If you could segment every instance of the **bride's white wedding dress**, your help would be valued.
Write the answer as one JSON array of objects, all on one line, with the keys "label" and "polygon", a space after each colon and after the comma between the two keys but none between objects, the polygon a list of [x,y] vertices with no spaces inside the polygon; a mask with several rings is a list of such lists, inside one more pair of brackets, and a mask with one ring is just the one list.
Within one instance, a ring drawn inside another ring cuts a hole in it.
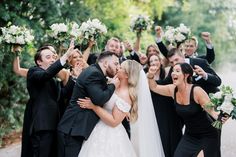
[{"label": "bride's white wedding dress", "polygon": [[[96,125],[88,139],[82,146],[79,157],[165,157],[159,133],[159,129],[157,123],[154,111],[153,105],[146,75],[143,70],[140,73],[137,92],[138,102],[138,118],[136,122],[130,124],[131,130],[131,140],[129,139],[125,129],[121,123],[116,127],[111,127],[106,124],[100,120]],[[131,106],[126,102],[114,93],[110,100],[104,105],[104,109],[105,109],[112,114],[112,110],[115,104],[122,112],[129,112]]]},{"label": "bride's white wedding dress", "polygon": [[[79,157],[136,157],[136,155],[132,144],[125,129],[122,124],[120,124],[116,127],[112,127],[106,124],[102,121],[100,120],[96,125],[88,139],[88,140],[83,143],[81,150],[79,154]],[[121,111],[125,112],[129,112],[130,108],[131,108],[130,104],[129,104],[119,97],[114,93],[110,100],[105,104],[103,108],[107,110],[108,112],[112,113],[112,110],[115,104]]]}]

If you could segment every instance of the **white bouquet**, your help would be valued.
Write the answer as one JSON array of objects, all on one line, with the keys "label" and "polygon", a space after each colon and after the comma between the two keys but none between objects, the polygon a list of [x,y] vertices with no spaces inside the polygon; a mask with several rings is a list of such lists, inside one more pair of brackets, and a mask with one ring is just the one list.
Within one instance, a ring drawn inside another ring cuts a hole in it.
[{"label": "white bouquet", "polygon": [[58,42],[63,42],[67,40],[70,40],[71,37],[76,38],[78,37],[79,33],[78,28],[79,30],[79,25],[75,22],[70,22],[72,23],[68,23],[67,25],[63,23],[55,23],[50,26],[50,30],[47,31],[47,34],[54,39],[60,41]]},{"label": "white bouquet", "polygon": [[1,28],[2,34],[0,38],[1,38],[1,42],[4,42],[9,44],[24,45],[29,43],[33,41],[34,40],[34,36],[32,35],[32,31],[28,29],[25,27],[21,27],[13,25],[9,26],[11,27],[3,27]]},{"label": "white bouquet", "polygon": [[90,19],[87,21],[82,23],[79,29],[79,37],[81,40],[83,44],[87,44],[89,41],[89,40],[93,41],[97,40],[100,36],[107,33],[107,29],[105,25],[101,23],[98,19],[94,19],[90,20]]},{"label": "white bouquet", "polygon": [[215,108],[216,111],[220,111],[220,113],[217,120],[214,123],[213,121],[213,126],[219,129],[221,129],[222,125],[221,118],[225,116],[228,116],[233,118],[231,119],[236,119],[236,99],[233,93],[233,89],[231,87],[227,86],[222,86],[221,89],[221,91],[214,94],[210,94],[211,104],[210,104],[206,107],[211,107]]},{"label": "white bouquet", "polygon": [[138,33],[136,34],[140,34],[142,32],[140,31],[146,30],[150,30],[154,22],[151,20],[150,19],[148,16],[144,15],[139,15],[137,16],[133,16],[131,19],[130,27],[132,31]]},{"label": "white bouquet", "polygon": [[182,23],[178,26],[180,27],[175,28],[171,26],[167,26],[166,29],[165,33],[164,34],[164,39],[169,43],[167,44],[171,44],[178,47],[179,45],[189,38],[189,37],[191,33],[190,29],[183,24]]},{"label": "white bouquet", "polygon": [[61,54],[66,50],[69,45],[69,43],[72,38],[76,40],[78,38],[79,32],[79,25],[75,22],[71,22],[66,24],[64,23],[55,23],[50,26],[50,30],[47,30],[47,34],[46,37],[49,36],[52,40],[52,41],[58,48],[59,54]]}]

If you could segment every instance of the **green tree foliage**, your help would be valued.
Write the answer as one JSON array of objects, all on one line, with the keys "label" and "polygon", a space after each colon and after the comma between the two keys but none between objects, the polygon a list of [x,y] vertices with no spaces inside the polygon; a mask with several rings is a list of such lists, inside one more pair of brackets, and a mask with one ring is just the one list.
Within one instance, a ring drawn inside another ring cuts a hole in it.
[{"label": "green tree foliage", "polygon": [[235,18],[236,12],[236,2],[232,1],[228,1],[218,0],[214,1],[208,0],[199,0],[195,1],[183,0],[177,0],[172,6],[168,7],[163,14],[162,19],[158,22],[161,26],[165,26],[169,25],[176,26],[180,23],[184,23],[186,25],[191,28],[192,33],[198,38],[199,42],[199,48],[198,52],[201,54],[205,54],[206,52],[203,39],[202,40],[200,36],[200,32],[207,31],[211,33],[212,39],[216,53],[216,60],[214,63],[215,67],[221,63],[219,62],[223,62],[226,60],[234,62],[236,58],[233,54],[235,50],[235,44],[236,22]]},{"label": "green tree foliage", "polygon": [[[198,0],[194,1],[186,0],[119,0],[115,1],[99,0],[50,0],[46,1],[32,0],[26,0],[22,1],[16,0],[0,0],[0,28],[12,24],[29,27],[34,31],[35,39],[32,45],[25,46],[21,55],[21,66],[28,68],[33,65],[33,56],[37,48],[44,43],[54,43],[52,39],[47,38],[45,35],[51,24],[63,22],[64,23],[75,21],[80,25],[83,21],[90,19],[97,18],[103,22],[108,27],[108,32],[106,36],[98,41],[97,47],[101,50],[104,46],[107,39],[113,36],[118,37],[122,40],[129,40],[132,44],[136,38],[136,34],[129,29],[130,23],[131,15],[146,14],[154,21],[155,25],[159,25],[163,27],[170,25],[175,27],[182,23],[191,28],[194,35],[198,37],[199,41],[199,52],[205,52],[204,42],[199,36],[200,32],[207,31],[211,33],[216,53],[216,63],[223,62],[222,58],[226,58],[234,61],[236,58],[229,54],[233,54],[235,50],[236,30],[236,22],[235,18],[236,12],[236,2],[220,0],[213,1],[209,0]],[[15,75],[12,71],[12,63],[14,55],[10,50],[10,45],[0,44],[0,132],[0,139],[7,132],[21,127],[24,107],[28,98],[28,94],[26,88],[26,79]],[[141,51],[144,51],[147,45],[154,43],[154,30],[150,32],[143,32],[141,40]]]}]

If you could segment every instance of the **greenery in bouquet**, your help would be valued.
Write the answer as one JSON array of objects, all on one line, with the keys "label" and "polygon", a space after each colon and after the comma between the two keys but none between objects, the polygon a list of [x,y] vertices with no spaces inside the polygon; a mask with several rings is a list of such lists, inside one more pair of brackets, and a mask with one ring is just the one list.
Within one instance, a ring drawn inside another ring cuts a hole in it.
[{"label": "greenery in bouquet", "polygon": [[222,123],[221,118],[227,116],[232,117],[232,119],[236,119],[236,99],[232,88],[228,86],[222,86],[220,91],[214,94],[210,94],[211,103],[206,106],[208,107],[212,107],[217,111],[221,112],[220,113],[217,120],[215,122],[214,121],[212,125],[218,129],[221,129],[222,127]]},{"label": "greenery in bouquet", "polygon": [[154,22],[151,20],[150,19],[148,16],[144,15],[137,15],[139,16],[134,16],[131,18],[131,22],[130,27],[132,31],[137,33],[137,35],[141,35],[141,32],[145,30],[150,30]]},{"label": "greenery in bouquet", "polygon": [[27,27],[22,26],[10,25],[12,26],[5,27],[1,27],[1,31],[0,40],[1,43],[4,43],[12,45],[25,45],[31,43],[34,39],[34,35],[33,37],[32,32],[31,30],[26,28]]},{"label": "greenery in bouquet", "polygon": [[167,26],[166,29],[166,30],[163,37],[165,38],[163,39],[167,42],[168,46],[170,44],[177,47],[182,43],[186,41],[186,40],[190,38],[191,33],[190,28],[186,27],[182,22],[178,27],[175,28],[171,26]]},{"label": "greenery in bouquet", "polygon": [[106,26],[97,19],[94,19],[90,20],[90,19],[87,21],[82,23],[79,29],[79,36],[78,34],[80,44],[83,45],[88,45],[89,41],[95,41],[103,35],[107,33],[107,29]]}]

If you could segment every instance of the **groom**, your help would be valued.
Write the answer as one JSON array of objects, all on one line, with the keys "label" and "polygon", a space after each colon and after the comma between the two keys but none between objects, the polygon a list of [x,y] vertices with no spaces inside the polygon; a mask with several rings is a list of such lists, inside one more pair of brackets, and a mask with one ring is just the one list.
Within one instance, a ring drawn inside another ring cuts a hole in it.
[{"label": "groom", "polygon": [[[89,97],[94,104],[102,106],[108,101],[114,92],[115,88],[119,85],[119,81],[117,77],[113,78],[117,72],[119,67],[119,60],[117,55],[108,51],[104,51],[98,58],[98,63],[92,65],[83,71],[78,78],[75,84],[73,92],[70,103],[65,112],[58,126],[58,157],[77,157],[80,151],[83,141],[88,138],[99,119],[99,118],[92,110],[82,109],[77,103],[78,98],[84,98]],[[106,76],[114,79],[111,80],[110,84],[107,84]]]}]

